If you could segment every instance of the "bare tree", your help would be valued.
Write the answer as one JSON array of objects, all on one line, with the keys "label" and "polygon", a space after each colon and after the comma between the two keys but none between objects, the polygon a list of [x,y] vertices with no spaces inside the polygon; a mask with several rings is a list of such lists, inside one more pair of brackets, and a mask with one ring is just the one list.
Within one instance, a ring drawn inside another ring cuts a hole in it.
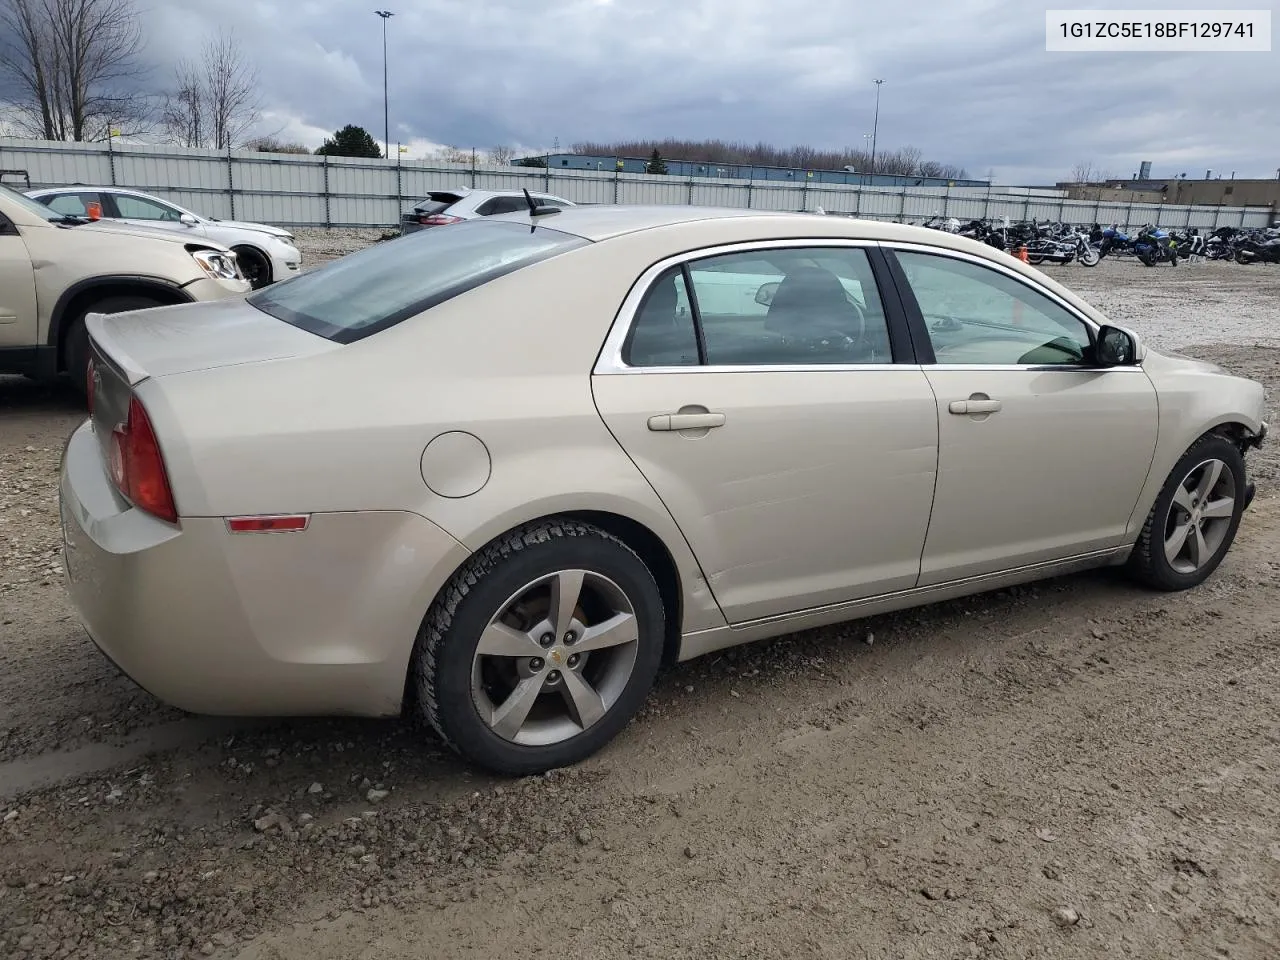
[{"label": "bare tree", "polygon": [[162,122],[170,137],[184,146],[223,149],[242,145],[246,136],[261,120],[261,95],[257,69],[245,60],[235,36],[227,31],[220,31],[206,41],[199,64],[182,60],[175,69],[174,87],[166,97],[162,112]]},{"label": "bare tree", "polygon": [[143,71],[138,62],[143,46],[138,14],[131,0],[0,0],[0,70],[11,78],[17,114],[11,122],[30,135],[44,139],[81,141],[109,137],[112,127],[140,127],[148,112],[147,99],[136,94]]},{"label": "bare tree", "polygon": [[510,162],[514,156],[514,151],[509,145],[497,145],[489,149],[488,158],[493,164],[506,164]]},{"label": "bare tree", "polygon": [[445,163],[460,164],[466,164],[471,162],[472,157],[472,153],[453,146],[445,146],[436,152],[434,159],[438,160]]},{"label": "bare tree", "polygon": [[1092,183],[1099,179],[1098,172],[1091,161],[1077,161],[1072,167],[1069,176],[1069,182],[1079,184]]},{"label": "bare tree", "polygon": [[166,95],[161,111],[161,123],[172,139],[182,146],[199,147],[206,145],[208,122],[205,109],[206,99],[203,74],[198,67],[187,61],[182,61],[176,66],[174,89]]}]

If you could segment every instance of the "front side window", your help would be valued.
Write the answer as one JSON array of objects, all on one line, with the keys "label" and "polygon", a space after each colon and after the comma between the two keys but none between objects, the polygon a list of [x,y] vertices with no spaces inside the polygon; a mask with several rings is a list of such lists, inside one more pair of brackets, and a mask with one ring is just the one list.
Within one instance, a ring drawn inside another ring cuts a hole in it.
[{"label": "front side window", "polygon": [[1070,312],[1026,284],[994,269],[946,256],[898,250],[896,254],[923,315],[938,364],[1051,365],[1084,363],[1092,343],[1088,327]]},{"label": "front side window", "polygon": [[892,363],[887,321],[866,251],[852,246],[765,249],[706,258],[689,263],[694,305],[705,345],[707,365],[776,365]]},{"label": "front side window", "polygon": [[585,239],[543,227],[475,218],[442,230],[419,231],[363,249],[305,274],[265,287],[247,298],[247,302],[271,316],[340,343],[353,342],[405,320],[451,298],[521,268],[586,244]]},{"label": "front side window", "polygon": [[48,198],[46,202],[49,208],[62,215],[77,217],[89,217],[89,204],[97,204],[99,216],[102,212],[100,196],[96,193],[61,193]]},{"label": "front side window", "polygon": [[182,214],[177,209],[150,199],[126,194],[112,194],[120,217],[126,219],[177,222]]}]

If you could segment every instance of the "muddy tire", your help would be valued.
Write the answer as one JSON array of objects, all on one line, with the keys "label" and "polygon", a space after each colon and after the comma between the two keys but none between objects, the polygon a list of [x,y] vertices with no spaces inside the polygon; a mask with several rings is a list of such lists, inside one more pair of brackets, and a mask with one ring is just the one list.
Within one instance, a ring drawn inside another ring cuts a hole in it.
[{"label": "muddy tire", "polygon": [[1246,472],[1244,458],[1236,446],[1221,436],[1209,435],[1196,442],[1175,465],[1148,516],[1127,566],[1131,575],[1146,586],[1163,591],[1180,591],[1199,585],[1218,567],[1234,540],[1246,502]]},{"label": "muddy tire", "polygon": [[418,713],[449,746],[471,762],[503,775],[531,775],[578,762],[599,750],[623,729],[648,696],[661,662],[665,630],[662,598],[653,576],[637,554],[617,538],[593,526],[570,520],[551,520],[519,528],[484,547],[454,576],[427,613],[417,638],[410,677]]}]

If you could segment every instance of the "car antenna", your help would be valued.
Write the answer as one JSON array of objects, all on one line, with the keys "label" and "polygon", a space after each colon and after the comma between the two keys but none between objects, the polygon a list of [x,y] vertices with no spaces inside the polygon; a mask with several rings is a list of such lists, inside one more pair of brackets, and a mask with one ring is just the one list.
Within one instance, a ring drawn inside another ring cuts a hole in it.
[{"label": "car antenna", "polygon": [[559,208],[551,205],[539,205],[532,197],[527,188],[522,188],[522,191],[528,205],[531,218],[535,217],[555,214],[560,212]]}]

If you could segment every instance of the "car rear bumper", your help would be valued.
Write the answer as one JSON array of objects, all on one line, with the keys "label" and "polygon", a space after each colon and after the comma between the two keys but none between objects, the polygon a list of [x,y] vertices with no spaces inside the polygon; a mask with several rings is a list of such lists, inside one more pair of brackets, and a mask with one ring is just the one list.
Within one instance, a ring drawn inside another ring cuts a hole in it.
[{"label": "car rear bumper", "polygon": [[186,518],[171,526],[123,503],[108,481],[90,423],[73,433],[64,453],[59,490],[69,594],[83,625],[97,646],[127,675],[158,698],[190,712],[230,715],[395,714],[400,710],[408,663],[418,626],[440,585],[467,555],[465,547],[416,513],[385,511],[314,515],[306,530],[296,533],[230,534],[224,518]]}]

